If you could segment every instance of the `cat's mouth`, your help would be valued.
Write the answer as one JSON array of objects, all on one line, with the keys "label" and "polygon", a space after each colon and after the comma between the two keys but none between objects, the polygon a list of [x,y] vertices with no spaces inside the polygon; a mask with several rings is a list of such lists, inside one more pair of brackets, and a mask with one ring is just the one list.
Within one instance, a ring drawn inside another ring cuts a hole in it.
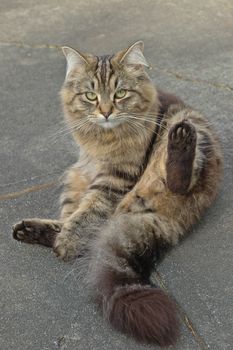
[{"label": "cat's mouth", "polygon": [[117,118],[116,116],[112,115],[111,115],[107,118],[101,115],[101,116],[95,119],[95,123],[99,125],[101,127],[105,129],[111,129],[116,127],[123,123],[123,122],[122,118]]}]

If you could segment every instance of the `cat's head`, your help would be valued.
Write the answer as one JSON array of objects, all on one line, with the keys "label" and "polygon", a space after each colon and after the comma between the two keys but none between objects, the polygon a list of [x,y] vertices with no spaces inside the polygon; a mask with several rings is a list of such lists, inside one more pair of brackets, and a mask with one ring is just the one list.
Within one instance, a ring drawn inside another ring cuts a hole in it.
[{"label": "cat's head", "polygon": [[65,81],[61,93],[62,100],[65,112],[75,131],[84,133],[95,130],[103,130],[108,131],[118,128],[135,128],[142,120],[155,102],[156,98],[156,91],[147,74],[144,69],[149,66],[143,54],[143,43],[138,41],[127,49],[121,51],[114,55],[98,56],[81,53],[69,47],[62,47],[67,60],[67,71]]}]

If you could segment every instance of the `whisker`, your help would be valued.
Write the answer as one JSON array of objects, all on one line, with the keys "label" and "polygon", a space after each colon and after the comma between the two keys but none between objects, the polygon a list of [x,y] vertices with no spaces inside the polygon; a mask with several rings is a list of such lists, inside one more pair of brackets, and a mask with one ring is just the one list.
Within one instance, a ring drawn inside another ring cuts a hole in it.
[{"label": "whisker", "polygon": [[129,119],[133,119],[141,122],[143,121],[148,122],[154,125],[156,125],[165,130],[168,131],[168,129],[163,125],[157,122],[152,120],[148,120],[146,119],[133,116],[128,115],[130,116],[128,116]]},{"label": "whisker", "polygon": [[62,122],[65,124],[64,127],[58,130],[58,131],[62,130],[61,131],[68,128],[80,123],[81,122],[83,122],[83,119],[79,120],[66,122],[66,121]]},{"label": "whisker", "polygon": [[61,137],[62,137],[66,136],[70,134],[74,131],[78,131],[78,130],[83,128],[85,126],[89,124],[88,121],[89,120],[82,120],[72,124],[65,129],[61,130],[61,132],[60,133],[56,133],[51,139],[55,143]]},{"label": "whisker", "polygon": [[128,114],[137,116],[141,116],[146,117],[146,116],[150,117],[154,117],[152,118],[154,119],[160,116],[165,116],[165,114],[163,113],[157,112],[159,113],[152,112],[154,113],[149,113],[147,112],[144,114],[136,112],[129,111],[127,112],[123,112],[118,115],[128,115]]},{"label": "whisker", "polygon": [[141,136],[141,133],[140,135],[139,130],[134,123],[130,123],[132,122],[128,120],[127,123],[127,124],[131,131],[134,131],[132,132],[138,136]]},{"label": "whisker", "polygon": [[155,119],[159,116],[155,114],[156,113],[143,115],[138,113],[132,112],[134,113],[128,112],[123,112],[117,115],[120,116],[125,116],[125,117],[133,119],[133,118],[138,120],[141,121],[147,122],[156,125],[160,126],[160,128],[165,130],[168,131],[168,130],[163,123],[160,123]]},{"label": "whisker", "polygon": [[157,135],[159,135],[159,133],[154,130],[149,128],[146,126],[141,124],[137,121],[135,122],[134,120],[134,124],[142,131],[145,131],[145,129]]}]

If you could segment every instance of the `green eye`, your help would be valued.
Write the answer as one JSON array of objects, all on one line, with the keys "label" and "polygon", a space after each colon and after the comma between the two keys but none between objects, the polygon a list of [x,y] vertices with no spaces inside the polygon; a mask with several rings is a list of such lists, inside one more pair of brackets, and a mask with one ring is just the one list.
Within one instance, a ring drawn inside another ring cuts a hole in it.
[{"label": "green eye", "polygon": [[115,98],[119,99],[123,99],[121,98],[125,97],[126,93],[126,90],[122,89],[119,89],[121,90],[116,91],[115,96]]},{"label": "green eye", "polygon": [[91,92],[88,92],[85,94],[88,100],[93,101],[97,100],[97,95],[95,93]]}]

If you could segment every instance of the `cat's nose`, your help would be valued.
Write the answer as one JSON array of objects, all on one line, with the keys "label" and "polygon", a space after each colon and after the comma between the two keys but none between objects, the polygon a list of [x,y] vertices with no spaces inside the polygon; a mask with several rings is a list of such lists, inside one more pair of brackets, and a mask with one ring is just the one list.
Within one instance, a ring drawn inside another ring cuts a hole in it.
[{"label": "cat's nose", "polygon": [[102,112],[102,114],[105,118],[107,120],[111,114],[111,111],[107,111],[109,112]]}]

